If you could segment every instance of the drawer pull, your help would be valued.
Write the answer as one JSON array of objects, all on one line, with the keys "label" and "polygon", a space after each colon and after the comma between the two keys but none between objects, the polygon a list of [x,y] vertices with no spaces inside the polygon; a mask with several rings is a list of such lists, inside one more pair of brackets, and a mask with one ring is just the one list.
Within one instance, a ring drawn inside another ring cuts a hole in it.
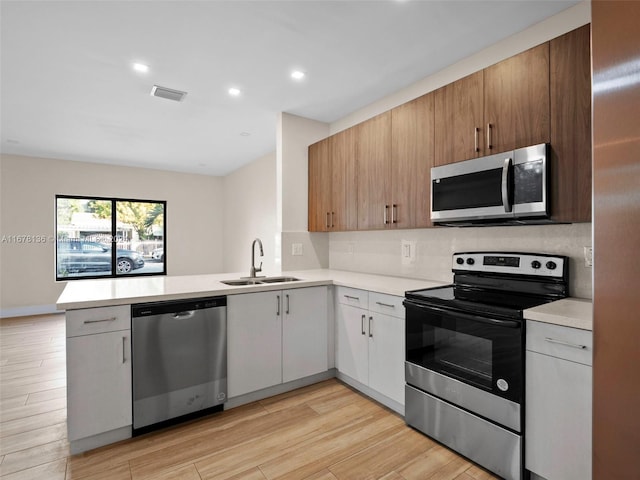
[{"label": "drawer pull", "polygon": [[87,324],[100,323],[105,322],[109,322],[116,321],[117,319],[117,317],[110,317],[110,318],[95,320],[86,320],[82,323]]},{"label": "drawer pull", "polygon": [[575,344],[573,343],[555,339],[549,337],[545,337],[545,340],[551,343],[553,343],[571,347],[573,348],[582,349],[587,349],[586,345]]},{"label": "drawer pull", "polygon": [[388,304],[376,301],[376,304],[382,306],[391,308],[395,308],[395,305],[391,304]]},{"label": "drawer pull", "polygon": [[346,299],[359,301],[360,300],[359,297],[352,296],[348,295],[344,295],[344,296]]}]

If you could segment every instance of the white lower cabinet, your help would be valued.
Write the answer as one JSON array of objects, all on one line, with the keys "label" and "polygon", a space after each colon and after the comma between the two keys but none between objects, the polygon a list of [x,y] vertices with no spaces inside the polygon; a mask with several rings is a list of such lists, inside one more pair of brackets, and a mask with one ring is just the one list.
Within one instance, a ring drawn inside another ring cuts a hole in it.
[{"label": "white lower cabinet", "polygon": [[545,480],[591,480],[592,396],[592,334],[588,331],[531,321],[527,321],[526,380],[526,425],[525,468]]},{"label": "white lower cabinet", "polygon": [[228,393],[231,398],[283,383],[326,371],[328,367],[327,346],[327,287],[304,288],[234,295],[227,296],[228,366]]},{"label": "white lower cabinet", "polygon": [[131,436],[127,429],[122,433],[103,442],[98,440],[87,443],[85,447],[73,448],[73,442],[132,426],[131,348],[130,306],[121,306],[66,311],[67,333],[66,346],[67,356],[67,382],[68,438],[72,445],[72,453]]},{"label": "white lower cabinet", "polygon": [[389,295],[339,287],[336,293],[337,367],[340,372],[404,406],[404,384],[405,334],[403,298]]}]

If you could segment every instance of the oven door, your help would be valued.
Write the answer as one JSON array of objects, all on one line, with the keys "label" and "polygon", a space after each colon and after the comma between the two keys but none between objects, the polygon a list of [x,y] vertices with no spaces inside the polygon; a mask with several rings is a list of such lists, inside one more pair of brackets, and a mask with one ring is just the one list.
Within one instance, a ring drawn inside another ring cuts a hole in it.
[{"label": "oven door", "polygon": [[[523,321],[511,320],[474,315],[440,307],[427,305],[410,300],[405,300],[406,314],[406,360],[409,365],[413,364],[428,370],[519,404],[522,402],[524,369],[522,353],[523,349]],[[426,389],[421,385],[414,385],[419,388]]]}]

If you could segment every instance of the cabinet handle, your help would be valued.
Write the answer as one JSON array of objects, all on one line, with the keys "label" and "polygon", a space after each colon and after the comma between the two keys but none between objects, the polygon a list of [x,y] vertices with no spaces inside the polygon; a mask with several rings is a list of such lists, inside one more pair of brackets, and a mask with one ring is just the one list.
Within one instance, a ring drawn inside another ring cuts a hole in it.
[{"label": "cabinet handle", "polygon": [[488,149],[492,149],[493,147],[491,141],[492,134],[491,129],[492,131],[492,127],[491,123],[488,123],[487,126],[487,147]]},{"label": "cabinet handle", "polygon": [[126,357],[125,353],[126,349],[126,338],[124,335],[122,338],[122,363],[125,364],[126,362]]},{"label": "cabinet handle", "polygon": [[289,314],[290,308],[290,303],[289,294],[286,294],[286,309],[285,313],[288,314]]},{"label": "cabinet handle", "polygon": [[385,205],[384,208],[384,215],[383,220],[384,218],[384,225],[389,224],[388,217],[388,213],[389,205]]},{"label": "cabinet handle", "polygon": [[280,316],[280,295],[277,295],[276,298],[277,298],[276,309],[276,315],[279,316]]},{"label": "cabinet handle", "polygon": [[117,317],[110,317],[110,318],[95,320],[86,320],[82,323],[86,324],[89,324],[107,322],[111,322],[117,320]]},{"label": "cabinet handle", "polygon": [[479,135],[480,129],[477,127],[475,127],[474,132],[474,148],[476,153],[480,151],[479,146]]},{"label": "cabinet handle", "polygon": [[364,335],[365,335],[364,324],[364,322],[366,315],[363,314],[361,317],[361,334]]},{"label": "cabinet handle", "polygon": [[329,216],[330,214],[328,211],[326,214],[326,227],[327,229],[330,228]]},{"label": "cabinet handle", "polygon": [[369,330],[369,337],[371,338],[373,337],[372,324],[373,317],[371,315],[369,318],[369,326],[368,324]]},{"label": "cabinet handle", "polygon": [[388,304],[376,301],[376,304],[382,306],[391,308],[395,308],[395,305],[391,304]]},{"label": "cabinet handle", "polygon": [[331,212],[331,228],[334,228],[335,226],[334,221],[334,217],[335,213],[333,212]]},{"label": "cabinet handle", "polygon": [[587,346],[564,341],[555,339],[549,337],[545,337],[545,340],[551,343],[553,343],[571,347],[573,348],[582,349],[587,349]]},{"label": "cabinet handle", "polygon": [[392,223],[394,224],[398,223],[397,220],[397,204],[393,204],[392,207]]},{"label": "cabinet handle", "polygon": [[350,300],[355,300],[359,301],[360,300],[359,297],[352,296],[348,295],[344,295],[344,297]]}]

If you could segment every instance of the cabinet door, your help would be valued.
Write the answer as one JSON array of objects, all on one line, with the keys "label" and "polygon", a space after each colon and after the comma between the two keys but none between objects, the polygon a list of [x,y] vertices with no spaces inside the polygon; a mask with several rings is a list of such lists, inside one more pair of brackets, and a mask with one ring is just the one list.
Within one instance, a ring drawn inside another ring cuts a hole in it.
[{"label": "cabinet door", "polygon": [[358,141],[357,146],[358,192],[358,229],[362,230],[387,228],[391,223],[391,160],[390,156],[391,140],[391,112],[389,111],[368,120],[357,126]]},{"label": "cabinet door", "polygon": [[367,310],[343,304],[337,304],[337,348],[338,352],[337,359],[337,366],[339,371],[363,384],[368,385],[368,343],[367,330],[368,312]]},{"label": "cabinet door", "polygon": [[328,367],[328,355],[327,338],[328,320],[327,315],[328,309],[327,287],[315,287],[287,290],[283,291],[283,302],[282,309],[284,313],[282,330],[283,366],[283,383],[315,374],[327,371]]},{"label": "cabinet door", "polygon": [[552,218],[559,222],[591,222],[592,177],[591,124],[591,85],[590,26],[589,24],[550,41],[551,146],[551,164]]},{"label": "cabinet door", "polygon": [[433,165],[434,147],[434,94],[428,94],[391,110],[392,137],[392,205],[391,218],[393,227],[403,228],[431,227],[430,214],[430,169]]},{"label": "cabinet door", "polygon": [[404,372],[405,350],[404,319],[378,313],[370,313],[368,320],[369,360],[369,386],[373,389],[394,400],[404,405],[404,391],[405,381]]},{"label": "cabinet door", "polygon": [[357,212],[357,194],[358,190],[357,177],[357,161],[356,154],[357,128],[349,128],[330,137],[330,154],[332,167],[330,220],[331,230],[338,231],[350,231],[357,230],[358,223]]},{"label": "cabinet door", "polygon": [[479,71],[434,91],[435,111],[435,145],[434,166],[442,165],[470,159],[483,155],[484,147],[484,125],[483,72]]},{"label": "cabinet door", "polygon": [[584,480],[591,480],[592,396],[592,367],[534,352],[526,351],[527,368],[526,381],[526,441],[525,464],[527,469],[547,479]]},{"label": "cabinet door", "polygon": [[127,426],[132,424],[131,349],[131,339],[130,330],[111,332],[67,338],[66,344],[67,356],[67,380],[68,435],[70,442]]},{"label": "cabinet door", "polygon": [[484,69],[484,106],[485,154],[491,154],[550,141],[549,84],[549,44],[545,43]]},{"label": "cabinet door", "polygon": [[230,398],[282,383],[282,318],[281,299],[282,293],[278,291],[235,295],[231,295],[227,297],[228,353],[228,392]]},{"label": "cabinet door", "polygon": [[313,232],[328,231],[330,224],[332,167],[331,162],[329,145],[330,141],[328,138],[309,146],[308,155],[308,229]]}]

